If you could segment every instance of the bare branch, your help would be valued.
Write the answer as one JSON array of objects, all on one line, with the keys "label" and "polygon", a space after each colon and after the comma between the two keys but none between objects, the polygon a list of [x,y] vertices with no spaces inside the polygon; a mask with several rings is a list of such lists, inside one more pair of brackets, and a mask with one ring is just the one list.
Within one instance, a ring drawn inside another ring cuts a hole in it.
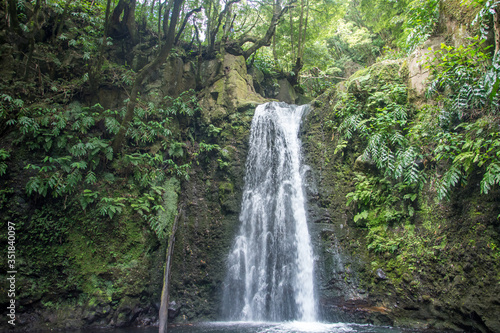
[{"label": "bare branch", "polygon": [[194,13],[199,12],[200,12],[202,8],[201,6],[199,7],[194,9],[189,12],[188,13],[184,19],[184,20],[175,38],[174,46],[175,45],[177,44],[184,29],[189,19]]},{"label": "bare branch", "polygon": [[272,37],[274,34],[277,26],[279,22],[283,15],[287,12],[291,5],[296,0],[293,0],[286,6],[282,8],[279,0],[275,4],[274,12],[268,29],[265,35],[251,46],[248,50],[244,51],[243,56],[247,59],[255,52],[260,48],[264,46],[270,46]]},{"label": "bare branch", "polygon": [[[253,29],[257,24],[259,21],[263,21],[259,13],[257,13],[257,18],[254,23],[247,31],[243,33],[241,38],[244,38],[244,36],[248,35]],[[244,42],[239,42],[240,45],[243,45],[246,41]]]},{"label": "bare branch", "polygon": [[260,38],[256,36],[244,35],[238,40],[238,44],[241,45],[242,45],[248,42],[256,43],[258,42]]}]

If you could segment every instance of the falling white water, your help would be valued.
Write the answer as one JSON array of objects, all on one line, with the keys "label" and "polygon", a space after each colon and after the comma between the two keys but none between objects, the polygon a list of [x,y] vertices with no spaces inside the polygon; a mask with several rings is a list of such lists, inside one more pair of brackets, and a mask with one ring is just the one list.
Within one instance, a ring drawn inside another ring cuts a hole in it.
[{"label": "falling white water", "polygon": [[228,273],[226,278],[223,299],[223,309],[225,318],[230,320],[271,321],[286,321],[295,320],[312,322],[316,320],[316,304],[314,296],[313,267],[313,254],[307,225],[303,181],[301,174],[301,144],[298,134],[302,116],[308,106],[295,106],[273,102],[258,106],[252,122],[240,219],[241,226],[228,258]]}]

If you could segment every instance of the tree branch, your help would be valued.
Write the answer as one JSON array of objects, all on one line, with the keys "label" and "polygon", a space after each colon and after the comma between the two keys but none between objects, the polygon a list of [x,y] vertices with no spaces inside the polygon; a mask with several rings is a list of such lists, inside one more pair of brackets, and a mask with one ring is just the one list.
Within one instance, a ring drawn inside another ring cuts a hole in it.
[{"label": "tree branch", "polygon": [[265,35],[247,50],[243,54],[246,60],[255,52],[260,48],[264,46],[270,46],[272,37],[274,35],[277,24],[278,25],[279,21],[284,14],[288,11],[288,9],[292,7],[291,4],[295,2],[295,0],[290,2],[288,5],[282,8],[279,0],[275,3],[275,9],[268,29]]},{"label": "tree branch", "polygon": [[216,27],[211,31],[211,36],[209,36],[210,40],[210,45],[213,46],[215,45],[215,39],[221,25],[224,17],[227,13],[229,9],[232,4],[240,2],[242,0],[230,0],[225,6],[224,8],[219,14]]},{"label": "tree branch", "polygon": [[197,8],[192,10],[189,12],[188,13],[184,19],[184,20],[175,38],[174,45],[176,45],[177,44],[184,29],[189,19],[194,13],[199,12],[200,12],[202,8],[201,6]]}]

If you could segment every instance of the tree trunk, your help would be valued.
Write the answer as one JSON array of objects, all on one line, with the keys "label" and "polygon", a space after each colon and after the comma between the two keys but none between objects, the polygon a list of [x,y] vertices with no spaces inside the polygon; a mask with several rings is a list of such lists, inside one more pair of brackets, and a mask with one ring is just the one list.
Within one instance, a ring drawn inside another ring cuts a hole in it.
[{"label": "tree trunk", "polygon": [[[227,22],[231,22],[231,10],[232,4],[240,2],[242,0],[229,0],[225,5],[223,10],[217,14],[218,10],[216,5],[218,1],[210,1],[207,11],[207,30],[208,50],[207,50],[209,54],[215,50],[215,46],[218,33],[223,21]],[[230,26],[226,26],[223,30],[223,40],[230,28]],[[224,44],[224,40],[220,45]]]},{"label": "tree trunk", "polygon": [[163,33],[166,39],[168,37],[169,23],[170,12],[172,9],[172,1],[169,1],[166,5],[165,12],[163,16]]},{"label": "tree trunk", "polygon": [[276,34],[274,34],[273,37],[273,44],[272,49],[273,53],[273,57],[275,64],[275,66],[278,62],[278,59],[276,47]]},{"label": "tree trunk", "polygon": [[299,27],[298,36],[297,55],[297,59],[299,59],[302,52],[303,45],[303,38],[302,33],[303,29],[304,5],[304,0],[301,0],[300,9]]},{"label": "tree trunk", "polygon": [[[138,37],[137,30],[135,22],[135,14],[136,0],[119,0],[119,1],[113,12],[111,16],[111,24],[116,34],[122,36],[127,33],[131,39],[134,44],[138,42]],[[123,17],[121,21],[120,19],[122,14],[123,12]]]},{"label": "tree trunk", "polygon": [[8,0],[8,9],[10,20],[10,26],[15,32],[19,32],[20,31],[17,11],[17,1],[15,0]]},{"label": "tree trunk", "polygon": [[[109,19],[111,4],[111,0],[107,0],[107,3],[105,13],[105,19],[103,31],[103,36],[101,45],[100,45],[98,57],[96,62],[89,72],[90,72],[89,78],[91,89],[92,91],[96,91],[98,84],[98,76],[100,72],[104,59],[104,53],[106,48],[109,25]],[[73,0],[69,0],[67,2],[71,1]]]},{"label": "tree trunk", "polygon": [[301,52],[300,52],[299,56],[302,60],[303,57],[305,41],[306,41],[306,36],[308,24],[309,10],[309,0],[307,0],[306,5],[306,16],[304,25],[303,29],[303,33],[302,42],[303,40],[302,47]]},{"label": "tree trunk", "polygon": [[178,225],[179,218],[183,207],[179,207],[177,215],[174,220],[170,236],[168,241],[168,245],[166,253],[166,262],[164,272],[164,276],[160,307],[159,314],[159,333],[166,333],[167,331],[168,312],[169,300],[169,288],[171,272],[171,266],[174,247],[175,241],[175,236]]},{"label": "tree trunk", "polygon": [[293,10],[290,10],[290,29],[291,47],[291,60],[292,62],[294,58],[295,59],[294,41],[294,37],[293,20]]},{"label": "tree trunk", "polygon": [[194,13],[201,12],[202,8],[203,7],[199,7],[197,8],[196,8],[187,13],[185,17],[181,26],[178,31],[174,41],[174,45],[176,45],[178,42],[185,28],[187,23],[190,18]]},{"label": "tree trunk", "polygon": [[24,80],[26,80],[28,76],[29,71],[29,66],[32,60],[33,55],[35,47],[35,37],[38,32],[39,28],[40,30],[40,25],[38,19],[38,15],[41,5],[41,0],[37,0],[36,3],[33,13],[33,14],[30,19],[32,28],[31,27],[30,36],[29,49],[28,56],[25,67],[24,78]]},{"label": "tree trunk", "polygon": [[153,14],[155,4],[156,0],[153,0],[151,6],[150,11],[150,15],[148,16],[152,16]]},{"label": "tree trunk", "polygon": [[162,14],[163,4],[161,0],[159,0],[158,7],[159,7],[158,12],[158,22],[157,26],[158,30],[158,45],[161,50],[161,43],[162,35],[161,22]]},{"label": "tree trunk", "polygon": [[174,43],[175,37],[175,31],[180,13],[181,6],[184,0],[173,0],[173,7],[165,43],[162,47],[157,57],[151,62],[139,71],[134,81],[130,95],[130,99],[127,105],[126,113],[113,143],[113,149],[115,155],[121,150],[129,124],[133,117],[139,91],[145,78],[160,67],[160,65],[164,63],[170,53]]},{"label": "tree trunk", "polygon": [[60,35],[64,26],[65,21],[66,21],[69,9],[69,7],[73,0],[67,0],[62,14],[58,24],[55,24],[54,26],[52,39],[55,41],[58,35],[59,36]]},{"label": "tree trunk", "polygon": [[209,0],[208,5],[209,6],[205,6],[205,11],[207,20],[206,27],[206,31],[205,35],[208,43],[208,50],[209,52],[214,49],[212,48],[214,47],[211,42],[212,26],[212,18],[211,20],[212,12],[212,4]]},{"label": "tree trunk", "polygon": [[136,0],[129,0],[128,4],[129,5],[125,7],[123,21],[125,21],[125,24],[127,28],[129,34],[134,44],[138,43],[139,39],[138,37],[138,33],[136,25],[135,18]]},{"label": "tree trunk", "polygon": [[495,54],[498,54],[500,50],[500,15],[499,11],[500,9],[500,5],[498,6],[497,6],[495,10],[495,14],[493,15],[494,27],[495,51]]}]

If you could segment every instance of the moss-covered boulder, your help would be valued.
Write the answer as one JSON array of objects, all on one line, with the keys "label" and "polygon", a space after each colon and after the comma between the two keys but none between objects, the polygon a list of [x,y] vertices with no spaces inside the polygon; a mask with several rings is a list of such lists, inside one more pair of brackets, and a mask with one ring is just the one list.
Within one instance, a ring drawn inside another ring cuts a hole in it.
[{"label": "moss-covered boulder", "polygon": [[405,59],[400,59],[398,60],[386,60],[375,64],[367,68],[360,70],[353,74],[345,84],[346,90],[360,99],[366,100],[372,94],[382,90],[381,88],[385,85],[391,83],[406,83],[408,76],[408,69]]},{"label": "moss-covered boulder", "polygon": [[244,110],[254,107],[265,102],[264,98],[255,92],[253,85],[252,76],[248,74],[244,57],[226,54],[215,62],[211,64],[210,68],[216,72],[212,74],[214,83],[207,80],[208,85],[203,92],[203,96],[200,103],[203,109],[202,114],[205,122],[209,123],[221,119],[237,110]]}]

